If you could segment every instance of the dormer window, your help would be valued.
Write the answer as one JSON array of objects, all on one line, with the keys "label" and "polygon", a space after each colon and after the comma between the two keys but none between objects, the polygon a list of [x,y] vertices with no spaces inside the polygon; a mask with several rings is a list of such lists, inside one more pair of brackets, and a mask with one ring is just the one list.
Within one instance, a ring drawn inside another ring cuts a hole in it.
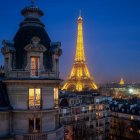
[{"label": "dormer window", "polygon": [[39,77],[39,57],[31,57],[31,77]]}]

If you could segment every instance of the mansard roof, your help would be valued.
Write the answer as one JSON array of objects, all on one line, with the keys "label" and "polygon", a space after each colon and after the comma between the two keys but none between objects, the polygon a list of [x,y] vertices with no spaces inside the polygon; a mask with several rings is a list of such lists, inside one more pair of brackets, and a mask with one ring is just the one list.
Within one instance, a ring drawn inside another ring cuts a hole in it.
[{"label": "mansard roof", "polygon": [[114,102],[116,103],[112,102],[114,103],[110,104],[110,110],[114,112],[123,113],[131,115],[140,115],[140,104],[137,103],[133,104],[135,103],[130,103],[126,102],[128,103],[124,102]]},{"label": "mansard roof", "polygon": [[[16,50],[16,66],[17,68],[21,68],[25,66],[23,65],[26,65],[26,56],[27,58],[26,53],[27,53],[24,49],[25,46],[29,44],[30,44],[31,40],[34,36],[36,36],[40,38],[40,44],[44,45],[47,49],[47,51],[50,46],[50,39],[47,34],[45,30],[46,29],[40,28],[42,27],[30,26],[24,26],[26,27],[21,27],[14,38],[14,46]],[[46,66],[49,61],[46,60],[51,59],[48,57],[50,57],[48,52],[46,52],[46,56],[45,54],[44,58],[46,62],[44,62],[44,63]]]},{"label": "mansard roof", "polygon": [[25,49],[24,49],[26,45],[30,44],[31,40],[33,37],[37,37],[40,38],[40,44],[41,44],[46,47],[46,51],[44,53],[44,57],[43,62],[46,69],[51,69],[52,65],[51,55],[49,51],[50,45],[51,40],[50,39],[44,27],[44,25],[40,20],[40,16],[44,15],[40,13],[40,9],[39,11],[38,8],[31,6],[32,7],[25,8],[22,12],[22,13],[25,17],[24,21],[20,23],[20,27],[15,36],[13,40],[14,42],[14,47],[16,51],[15,55],[13,56],[15,61],[15,63],[13,64],[15,68],[20,69],[24,69],[27,63],[27,53]]}]

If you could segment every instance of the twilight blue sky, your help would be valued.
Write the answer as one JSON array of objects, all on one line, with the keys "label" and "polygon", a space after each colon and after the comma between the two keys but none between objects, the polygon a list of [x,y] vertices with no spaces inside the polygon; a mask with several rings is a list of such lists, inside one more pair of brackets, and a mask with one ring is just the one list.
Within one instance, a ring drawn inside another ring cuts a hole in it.
[{"label": "twilight blue sky", "polygon": [[[77,31],[77,19],[80,8],[82,11],[85,50],[88,66],[90,71],[94,78],[97,83],[101,83],[114,81],[118,81],[122,77],[127,81],[140,81],[140,0],[36,0],[37,5],[44,11],[45,15],[42,20],[46,26],[46,30],[48,33],[52,41],[61,41],[63,51],[63,55],[60,60],[60,68],[61,78],[65,79],[69,73],[71,69],[73,63],[75,52],[76,41]],[[26,6],[30,5],[30,0],[0,0],[0,42],[4,39],[12,40],[18,28],[19,23],[24,19],[20,14],[21,9],[22,9]],[[4,63],[0,52],[0,64]]]}]

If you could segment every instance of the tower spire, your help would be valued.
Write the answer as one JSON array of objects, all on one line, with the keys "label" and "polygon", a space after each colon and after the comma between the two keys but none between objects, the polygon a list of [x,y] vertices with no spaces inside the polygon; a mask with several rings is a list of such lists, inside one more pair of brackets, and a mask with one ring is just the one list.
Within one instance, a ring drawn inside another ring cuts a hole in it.
[{"label": "tower spire", "polygon": [[77,37],[76,52],[75,59],[75,63],[79,61],[85,61],[84,47],[83,34],[82,18],[80,15],[78,18],[78,30]]},{"label": "tower spire", "polygon": [[85,55],[84,50],[83,32],[83,25],[82,27],[83,20],[81,16],[79,14],[78,21],[78,31],[77,36],[76,51],[75,55],[74,64],[71,71],[67,81],[62,88],[62,90],[71,90],[82,91],[86,89],[86,90],[89,89],[95,89],[93,90],[97,89],[97,87],[95,83],[94,84],[93,79],[90,74],[87,66],[86,63]]}]

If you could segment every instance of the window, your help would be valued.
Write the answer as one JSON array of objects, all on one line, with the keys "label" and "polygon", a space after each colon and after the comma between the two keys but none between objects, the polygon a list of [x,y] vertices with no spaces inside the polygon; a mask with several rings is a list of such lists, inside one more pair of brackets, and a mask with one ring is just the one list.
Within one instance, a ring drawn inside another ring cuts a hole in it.
[{"label": "window", "polygon": [[64,116],[67,112],[67,109],[63,109],[63,114]]},{"label": "window", "polygon": [[103,105],[99,105],[99,110],[103,110]]},{"label": "window", "polygon": [[5,58],[5,62],[7,66],[9,62],[9,58]]},{"label": "window", "polygon": [[31,57],[31,76],[34,77],[38,77],[39,75],[39,57]]},{"label": "window", "polygon": [[73,100],[71,100],[71,104],[73,104]]},{"label": "window", "polygon": [[4,67],[6,71],[7,73],[9,69],[8,70],[9,62],[9,58],[5,58],[5,65]]},{"label": "window", "polygon": [[83,106],[81,111],[83,112],[86,112],[85,106],[84,108]]},{"label": "window", "polygon": [[92,113],[93,109],[93,108],[90,104],[89,108],[89,112],[90,110]]},{"label": "window", "polygon": [[35,88],[30,88],[29,91],[29,108],[32,109],[39,109],[41,104],[41,90],[42,89],[38,88],[33,89]]},{"label": "window", "polygon": [[40,118],[32,118],[30,119],[29,120],[29,132],[32,133],[36,133],[40,132]]},{"label": "window", "polygon": [[133,116],[130,117],[132,121],[134,118]]},{"label": "window", "polygon": [[54,100],[55,106],[58,106],[58,99],[59,97],[58,92],[58,88],[54,88]]}]

